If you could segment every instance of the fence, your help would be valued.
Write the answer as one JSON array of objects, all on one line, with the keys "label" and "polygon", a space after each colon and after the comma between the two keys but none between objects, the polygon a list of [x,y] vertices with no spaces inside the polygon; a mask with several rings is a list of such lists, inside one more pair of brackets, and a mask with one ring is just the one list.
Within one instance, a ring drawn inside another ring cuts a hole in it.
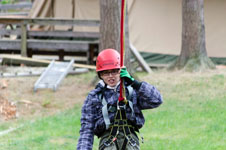
[{"label": "fence", "polygon": [[99,38],[99,32],[68,31],[56,30],[45,30],[37,31],[31,30],[33,26],[48,26],[48,27],[57,25],[61,26],[84,27],[90,27],[99,28],[99,20],[83,20],[65,19],[43,18],[34,18],[36,19],[16,17],[12,18],[0,17],[0,25],[9,26],[9,29],[5,28],[0,30],[0,53],[13,53],[20,54],[25,57],[31,57],[36,54],[43,55],[58,55],[60,60],[63,60],[65,55],[72,56],[87,56],[87,64],[92,64],[95,56],[98,52]]}]

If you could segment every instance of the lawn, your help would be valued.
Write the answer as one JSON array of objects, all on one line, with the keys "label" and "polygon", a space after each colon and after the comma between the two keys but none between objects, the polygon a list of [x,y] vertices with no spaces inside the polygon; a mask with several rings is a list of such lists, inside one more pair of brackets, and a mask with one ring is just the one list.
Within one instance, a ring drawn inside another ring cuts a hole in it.
[{"label": "lawn", "polygon": [[[143,111],[146,120],[145,125],[141,130],[139,136],[144,136],[144,142],[141,146],[141,150],[226,150],[226,111],[225,107],[226,103],[226,70],[216,70],[208,72],[200,73],[168,72],[164,71],[157,71],[150,75],[143,73],[136,73],[140,80],[144,80],[156,86],[161,92],[165,102],[157,109]],[[82,103],[77,103],[71,108],[57,112],[47,116],[38,116],[31,119],[19,119],[0,123],[0,131],[6,130],[9,127],[16,127],[22,125],[20,128],[8,134],[0,136],[0,150],[75,150],[79,135],[80,121],[80,114]],[[82,78],[87,83],[92,81],[90,73],[89,75],[84,74]],[[96,137],[93,150],[96,150],[98,146],[98,140]],[[81,75],[68,78],[65,80],[73,80],[76,78],[81,77]],[[61,86],[67,86],[71,82],[67,81]]]}]

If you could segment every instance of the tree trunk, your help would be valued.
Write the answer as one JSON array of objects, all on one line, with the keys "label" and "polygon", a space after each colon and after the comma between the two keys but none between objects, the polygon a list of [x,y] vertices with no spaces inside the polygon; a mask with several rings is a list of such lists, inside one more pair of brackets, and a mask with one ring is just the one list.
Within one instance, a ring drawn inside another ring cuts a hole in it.
[{"label": "tree trunk", "polygon": [[206,49],[205,36],[204,14],[204,0],[183,0],[182,3],[182,44],[181,53],[177,61],[176,60],[175,68],[180,69],[184,69],[188,71],[198,71],[202,70],[215,68],[215,67],[211,60],[208,58]]},{"label": "tree trunk", "polygon": [[[100,0],[100,25],[100,51],[107,48],[111,48],[116,49],[120,54],[120,27],[121,7],[121,0]],[[130,57],[129,44],[129,40],[128,21],[128,15],[126,15],[125,24],[125,48],[124,65],[127,66],[128,69],[130,69],[129,62]]]}]

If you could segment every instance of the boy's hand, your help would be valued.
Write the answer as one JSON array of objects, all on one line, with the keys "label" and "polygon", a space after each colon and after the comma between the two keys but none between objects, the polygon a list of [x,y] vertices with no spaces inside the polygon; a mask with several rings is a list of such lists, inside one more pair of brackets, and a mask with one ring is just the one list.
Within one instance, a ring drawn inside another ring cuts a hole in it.
[{"label": "boy's hand", "polygon": [[122,69],[121,67],[120,76],[120,77],[126,79],[124,80],[130,84],[133,83],[134,79],[128,72],[126,68],[127,67],[123,67]]}]

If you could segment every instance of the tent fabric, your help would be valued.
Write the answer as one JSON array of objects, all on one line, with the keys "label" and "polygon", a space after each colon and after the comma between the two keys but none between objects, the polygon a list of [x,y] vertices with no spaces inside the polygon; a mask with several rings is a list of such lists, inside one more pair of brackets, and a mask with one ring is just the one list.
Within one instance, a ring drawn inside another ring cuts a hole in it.
[{"label": "tent fabric", "polygon": [[[140,51],[155,53],[174,55],[179,55],[181,50],[182,15],[182,0],[128,0],[129,24],[129,34],[131,43]],[[226,36],[226,20],[224,14],[226,14],[226,0],[205,0],[204,3],[205,26],[206,36],[206,43],[207,53],[209,57],[219,57],[223,58],[226,57],[226,46],[225,42]],[[59,18],[71,18],[74,16],[75,19],[100,19],[99,0],[53,0],[54,2],[54,17]],[[43,16],[47,17],[51,13],[47,13],[46,9],[51,9],[50,4],[47,5],[46,1],[52,1],[50,0],[37,0],[34,2],[40,1],[40,4],[42,4],[42,8],[36,6],[32,7],[35,9],[39,9],[40,12],[32,16],[35,17]],[[98,31],[97,28],[80,28],[75,27],[74,30],[79,30]],[[57,27],[54,29],[62,29],[67,30],[72,27]],[[73,1],[75,4],[73,13]],[[37,11],[39,10],[34,10],[30,13]]]},{"label": "tent fabric", "polygon": [[[156,53],[144,52],[140,52],[141,55],[144,59],[149,65],[153,66],[157,65],[157,66],[161,64],[164,65],[169,65],[176,61],[178,57],[178,55],[164,54]],[[216,65],[226,65],[226,58],[212,57],[209,58],[213,61],[213,63]]]}]

